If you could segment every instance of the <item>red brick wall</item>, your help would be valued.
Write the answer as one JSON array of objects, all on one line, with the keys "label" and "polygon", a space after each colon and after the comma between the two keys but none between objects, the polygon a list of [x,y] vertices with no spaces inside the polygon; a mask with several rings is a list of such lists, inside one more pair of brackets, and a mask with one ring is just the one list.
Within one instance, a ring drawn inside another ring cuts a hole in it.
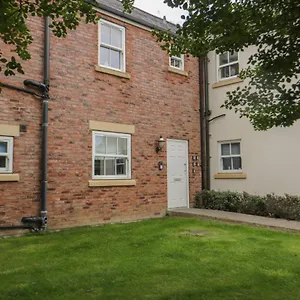
[{"label": "red brick wall", "polygon": [[[98,25],[81,25],[76,31],[70,32],[66,39],[59,39],[51,36],[51,82],[49,108],[49,143],[48,180],[49,184],[48,197],[49,229],[124,220],[132,220],[164,215],[167,208],[167,181],[166,148],[157,155],[155,142],[161,134],[164,138],[184,139],[189,141],[190,185],[190,201],[192,202],[196,191],[201,188],[200,167],[196,167],[196,173],[192,173],[191,156],[200,154],[198,64],[196,59],[185,57],[185,70],[189,73],[188,77],[168,72],[168,55],[162,51],[150,32],[134,26],[114,20],[114,22],[126,27],[126,71],[131,74],[131,80],[125,79],[94,71],[98,61]],[[0,182],[0,224],[16,224],[22,216],[39,214],[41,121],[41,104],[39,99],[3,88],[0,98],[0,124],[27,124],[28,131],[15,138],[14,157],[14,173],[20,173],[20,182],[10,183]],[[137,185],[132,187],[89,187],[88,182],[92,175],[92,134],[88,125],[89,120],[135,125],[137,131],[132,137],[132,178],[137,181]],[[21,86],[24,78],[42,80],[43,32],[43,21],[35,18],[31,25],[32,31],[36,39],[31,48],[33,56],[32,61],[24,63],[25,76],[17,76],[13,78],[0,78],[6,82]],[[166,164],[162,171],[157,170],[160,159]]]}]

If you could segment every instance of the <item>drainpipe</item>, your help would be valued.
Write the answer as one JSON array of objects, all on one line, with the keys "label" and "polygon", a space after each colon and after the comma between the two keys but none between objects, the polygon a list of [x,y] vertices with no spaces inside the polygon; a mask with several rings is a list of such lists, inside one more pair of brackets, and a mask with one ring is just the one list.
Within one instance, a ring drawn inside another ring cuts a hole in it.
[{"label": "drainpipe", "polygon": [[199,74],[200,96],[200,134],[201,156],[201,164],[202,190],[210,190],[210,154],[209,131],[209,117],[210,113],[209,108],[208,77],[208,69],[207,65],[208,61],[207,57],[199,58]]},{"label": "drainpipe", "polygon": [[206,189],[206,165],[205,160],[206,162],[205,145],[205,126],[204,97],[204,63],[203,58],[199,58],[198,60],[199,64],[199,98],[200,118],[200,139],[201,159],[201,188],[202,190]]},{"label": "drainpipe", "polygon": [[204,92],[205,112],[205,145],[206,151],[205,149],[206,157],[206,189],[210,191],[210,144],[209,123],[209,117],[210,113],[209,106],[209,92],[208,71],[208,60],[207,55],[204,59]]},{"label": "drainpipe", "polygon": [[50,28],[49,30],[50,21],[49,17],[45,17],[44,42],[44,84],[45,88],[43,93],[42,114],[42,158],[41,191],[41,213],[42,223],[41,230],[45,231],[47,227],[47,187],[48,183],[47,179],[48,175],[47,169],[48,151],[48,106],[49,94],[50,72]]},{"label": "drainpipe", "polygon": [[41,94],[38,94],[32,91],[22,88],[14,86],[7,84],[1,83],[1,86],[12,89],[39,97],[43,99],[42,106],[42,150],[41,173],[41,195],[40,216],[22,217],[21,222],[25,225],[15,226],[0,226],[0,230],[23,229],[31,229],[35,231],[39,230],[44,231],[47,229],[47,173],[48,147],[48,107],[49,93],[50,71],[50,27],[49,29],[50,22],[50,18],[45,16],[44,29],[44,76],[43,83],[32,80],[25,80],[24,83],[25,86],[37,88],[40,90]]}]

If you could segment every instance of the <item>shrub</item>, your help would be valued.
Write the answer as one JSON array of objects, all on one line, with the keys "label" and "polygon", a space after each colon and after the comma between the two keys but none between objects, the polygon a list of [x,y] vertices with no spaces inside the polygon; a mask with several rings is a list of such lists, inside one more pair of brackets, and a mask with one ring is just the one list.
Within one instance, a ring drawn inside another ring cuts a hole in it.
[{"label": "shrub", "polygon": [[278,196],[271,194],[264,196],[251,195],[245,192],[241,193],[228,191],[223,191],[205,190],[195,195],[195,207],[202,208],[242,213],[261,216],[267,216],[275,218],[282,218],[290,220],[300,220],[300,197],[288,195]]}]

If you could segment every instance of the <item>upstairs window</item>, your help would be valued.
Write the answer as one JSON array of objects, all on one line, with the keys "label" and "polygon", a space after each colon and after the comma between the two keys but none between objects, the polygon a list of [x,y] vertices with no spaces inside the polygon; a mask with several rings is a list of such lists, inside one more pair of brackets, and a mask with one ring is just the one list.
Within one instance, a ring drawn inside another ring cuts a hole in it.
[{"label": "upstairs window", "polygon": [[121,134],[115,133],[93,131],[93,179],[131,179],[131,135],[127,134]]},{"label": "upstairs window", "polygon": [[225,52],[225,53],[218,55],[218,76],[219,80],[232,78],[237,76],[239,72],[238,52]]},{"label": "upstairs window", "polygon": [[170,67],[172,67],[180,70],[184,70],[184,55],[177,56],[173,55],[174,56],[170,56],[170,63],[169,61]]},{"label": "upstairs window", "polygon": [[233,141],[231,142],[224,142],[220,143],[220,166],[221,172],[240,172],[242,171],[242,167],[241,146],[241,142],[239,141]]},{"label": "upstairs window", "polygon": [[0,173],[12,173],[13,165],[13,137],[8,137],[0,136]]},{"label": "upstairs window", "polygon": [[100,20],[99,23],[99,65],[103,67],[109,68],[120,71],[125,72],[125,28],[121,26],[115,24],[104,20]]}]

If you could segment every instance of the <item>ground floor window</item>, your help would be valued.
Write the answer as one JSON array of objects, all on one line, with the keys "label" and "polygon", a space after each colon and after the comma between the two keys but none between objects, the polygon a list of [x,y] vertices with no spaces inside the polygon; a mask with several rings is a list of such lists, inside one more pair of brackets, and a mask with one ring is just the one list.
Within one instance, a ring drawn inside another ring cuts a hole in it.
[{"label": "ground floor window", "polygon": [[13,169],[13,137],[10,137],[0,136],[0,173],[11,173]]},{"label": "ground floor window", "polygon": [[131,179],[131,135],[127,134],[122,134],[106,132],[94,131],[93,134],[93,179]]},{"label": "ground floor window", "polygon": [[219,143],[220,159],[220,171],[223,172],[238,172],[242,171],[242,165],[241,146],[241,142],[240,140],[238,141],[231,141],[221,142]]}]

